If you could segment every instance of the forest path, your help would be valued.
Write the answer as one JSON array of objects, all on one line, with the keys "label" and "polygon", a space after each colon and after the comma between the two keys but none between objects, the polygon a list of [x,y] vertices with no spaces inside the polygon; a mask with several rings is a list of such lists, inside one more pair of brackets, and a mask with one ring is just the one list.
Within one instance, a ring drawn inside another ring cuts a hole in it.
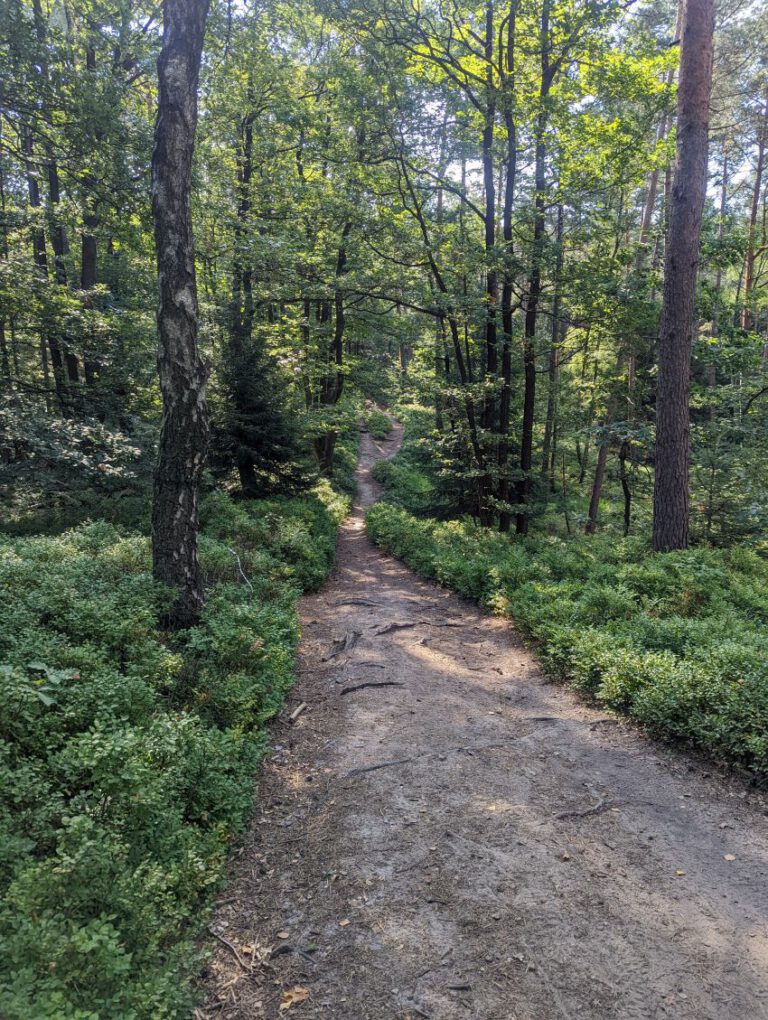
[{"label": "forest path", "polygon": [[[399,447],[398,429],[385,444],[363,435],[359,473],[359,504],[342,528],[336,572],[322,592],[303,600],[299,677],[290,702],[272,729],[272,747],[259,778],[257,813],[212,926],[220,937],[206,977],[207,1002],[197,1015],[233,1018],[343,1018],[347,1020],[562,1020],[680,1018],[719,1020],[768,1018],[768,822],[764,800],[741,782],[653,742],[603,712],[585,707],[569,690],[548,684],[511,625],[426,582],[373,547],[364,534],[363,509],[378,495],[369,468]],[[288,715],[303,701],[308,706],[291,726]]]}]

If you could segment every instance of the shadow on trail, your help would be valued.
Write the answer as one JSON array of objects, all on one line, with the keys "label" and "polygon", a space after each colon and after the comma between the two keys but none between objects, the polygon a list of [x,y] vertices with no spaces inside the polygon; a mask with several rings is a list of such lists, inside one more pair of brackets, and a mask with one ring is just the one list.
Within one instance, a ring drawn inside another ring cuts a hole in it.
[{"label": "shadow on trail", "polygon": [[[400,445],[398,432],[378,449],[368,435],[362,441],[359,504],[341,532],[337,570],[324,591],[304,601],[301,679],[294,698],[310,705],[294,727],[278,721],[260,785],[257,817],[235,868],[234,883],[218,916],[234,946],[249,947],[247,973],[221,945],[211,967],[205,1016],[278,1018],[283,990],[296,986],[310,990],[300,1009],[303,1017],[519,1020],[677,1017],[716,1020],[768,1017],[768,837],[757,799],[737,781],[703,773],[684,756],[655,744],[631,728],[581,704],[571,692],[547,683],[511,625],[428,583],[374,548],[363,534],[362,509],[379,495],[369,467]],[[348,633],[357,635],[352,647],[326,663],[323,659]],[[341,697],[340,690],[369,680],[403,685],[365,688]]]}]

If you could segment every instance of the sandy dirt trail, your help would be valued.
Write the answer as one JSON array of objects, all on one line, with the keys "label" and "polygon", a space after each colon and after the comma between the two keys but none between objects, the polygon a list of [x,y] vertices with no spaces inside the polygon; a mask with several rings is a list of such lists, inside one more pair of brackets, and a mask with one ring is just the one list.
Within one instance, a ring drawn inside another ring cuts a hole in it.
[{"label": "sandy dirt trail", "polygon": [[[347,1020],[511,1020],[669,1018],[756,1020],[768,1017],[768,823],[765,796],[696,759],[660,746],[604,712],[587,708],[568,690],[548,683],[511,626],[417,577],[372,546],[363,533],[363,508],[378,496],[368,471],[376,460],[398,449],[399,430],[383,445],[363,436],[359,474],[359,504],[342,529],[336,571],[322,593],[304,599],[299,681],[284,712],[272,727],[272,748],[259,778],[256,816],[233,865],[233,879],[211,925],[219,937],[204,983],[207,997],[197,1016],[235,1018],[343,1018]],[[292,725],[287,718],[302,701],[309,705]]]}]

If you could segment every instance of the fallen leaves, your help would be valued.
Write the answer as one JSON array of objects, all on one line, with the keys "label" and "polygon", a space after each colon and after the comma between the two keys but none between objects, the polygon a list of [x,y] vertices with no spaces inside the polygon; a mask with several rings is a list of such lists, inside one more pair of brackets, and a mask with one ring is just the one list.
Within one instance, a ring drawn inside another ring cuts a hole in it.
[{"label": "fallen leaves", "polygon": [[310,988],[297,985],[283,992],[280,1007],[280,1011],[285,1011],[306,1001],[310,995]]}]

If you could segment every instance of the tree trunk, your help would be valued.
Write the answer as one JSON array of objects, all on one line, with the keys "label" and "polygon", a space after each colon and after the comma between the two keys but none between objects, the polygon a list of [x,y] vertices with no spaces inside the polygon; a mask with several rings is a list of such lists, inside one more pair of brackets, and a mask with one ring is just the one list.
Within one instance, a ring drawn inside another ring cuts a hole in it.
[{"label": "tree trunk", "polygon": [[152,203],[160,296],[158,312],[158,367],[163,405],[163,415],[155,474],[152,519],[153,574],[156,580],[175,589],[175,601],[165,621],[171,630],[196,624],[204,598],[197,549],[199,485],[208,445],[207,372],[197,351],[197,297],[190,199],[192,162],[197,118],[197,95],[199,71],[209,0],[164,0],[163,44],[158,63],[159,96],[152,162]]},{"label": "tree trunk", "polygon": [[10,363],[9,350],[6,338],[5,325],[4,320],[0,320],[0,385],[6,386],[10,388],[12,381],[11,367]]},{"label": "tree trunk", "polygon": [[[91,310],[94,306],[94,292],[97,282],[97,265],[98,253],[97,238],[95,232],[99,225],[100,219],[98,208],[98,201],[93,194],[86,202],[86,208],[83,218],[83,230],[81,236],[80,285],[83,295],[83,307]],[[86,384],[90,386],[97,382],[101,369],[101,364],[93,349],[86,342],[83,358],[83,369]],[[88,174],[87,183],[91,188],[95,188],[95,180]]]},{"label": "tree trunk", "polygon": [[585,535],[595,534],[597,523],[610,441],[608,431],[616,416],[617,398],[612,394],[607,403],[606,416],[603,422],[604,433],[598,447],[598,453],[587,518],[585,525]]},{"label": "tree trunk", "polygon": [[563,265],[563,205],[559,204],[558,209],[556,235],[557,247],[552,314],[552,323],[548,370],[548,390],[547,409],[543,442],[541,468],[542,475],[549,478],[550,488],[554,489],[554,460],[550,465],[556,417],[559,359],[561,280]]},{"label": "tree trunk", "polygon": [[[448,303],[441,318],[448,323],[460,387],[463,389],[463,401],[473,455],[482,479],[488,473],[484,450],[479,437],[478,419],[473,398],[467,388],[472,381],[471,362],[468,349],[466,355],[462,347],[459,323],[453,306]],[[400,170],[411,202],[410,211],[418,223],[424,245],[427,262],[435,286],[444,299],[448,298],[449,291],[437,260],[422,206],[408,171],[407,163],[401,158],[399,162]],[[479,517],[485,510],[482,503],[483,493],[481,484],[477,494],[477,511]]]},{"label": "tree trunk", "polygon": [[[56,164],[49,152],[48,172],[51,210],[50,225],[56,283],[66,282],[63,258],[66,247],[66,235],[55,223],[55,210],[59,200],[58,176]],[[46,53],[47,40],[46,21],[40,0],[32,0],[32,11],[36,37],[39,48],[39,59],[34,62],[34,72],[40,84],[43,96],[47,93],[49,86],[49,71]],[[47,340],[57,396],[62,410],[66,411],[69,401],[65,371],[65,352],[60,339],[53,328],[49,326],[47,333]],[[34,208],[41,208],[40,188],[34,164],[34,139],[36,124],[34,119],[22,128],[22,149],[29,158],[27,165],[27,177],[30,205]],[[48,277],[49,271],[44,229],[41,224],[36,230],[33,242],[36,263],[41,273]],[[71,365],[67,359],[67,367],[71,376]]]},{"label": "tree trunk", "polygon": [[[8,236],[8,230],[5,192],[6,194],[3,166],[0,162],[0,227],[2,231],[2,247],[0,251],[0,257],[6,263],[9,255]],[[6,322],[3,317],[0,321],[0,362],[2,375],[9,387],[12,386],[13,378],[11,371],[11,363],[6,335]],[[13,342],[14,336],[13,317],[10,316],[10,326],[14,358],[14,367],[18,382],[18,367],[15,363],[15,346]],[[2,129],[0,125],[0,143],[2,143]]]},{"label": "tree trunk", "polygon": [[620,447],[619,456],[619,475],[622,488],[624,502],[623,521],[623,534],[625,538],[629,535],[631,524],[631,515],[632,497],[627,470],[627,460],[630,454],[630,450],[629,443],[625,440]]},{"label": "tree trunk", "polygon": [[[513,243],[512,216],[517,169],[517,128],[514,106],[516,23],[518,0],[511,0],[507,23],[506,72],[503,81],[504,118],[507,138],[506,165],[506,177],[503,208],[504,272],[502,291],[502,316],[503,338],[501,369],[502,383],[499,412],[499,431],[500,437],[498,458],[499,476],[499,500],[503,505],[509,502],[511,491],[509,473],[509,434],[511,413],[512,337],[512,321],[513,271],[512,267]],[[511,512],[502,507],[499,518],[499,528],[502,533],[508,532],[511,524]]]},{"label": "tree trunk", "polygon": [[[444,315],[439,315],[436,319],[434,366],[435,378],[435,426],[438,433],[442,434],[444,428],[443,405],[443,395],[441,385],[443,378],[447,384],[449,376],[449,361],[447,353],[445,319]],[[442,186],[437,189],[436,206],[437,244],[441,244],[444,218],[444,192]],[[445,172],[445,150],[448,112],[445,108],[440,133],[440,144],[438,161],[439,173],[441,179]],[[434,283],[430,277],[430,291],[434,299]]]},{"label": "tree trunk", "polygon": [[[57,285],[64,288],[68,286],[67,270],[65,258],[69,251],[66,229],[60,217],[60,189],[58,167],[55,157],[49,152],[47,169],[49,186],[49,214],[51,245],[54,256],[54,274]],[[79,379],[79,362],[73,347],[72,338],[62,333],[61,343],[68,386],[78,387]],[[78,399],[69,393],[71,402],[76,403]]]},{"label": "tree trunk", "polygon": [[[83,305],[87,309],[93,308],[94,300],[92,292],[96,285],[97,275],[97,241],[95,235],[91,232],[98,224],[98,217],[87,215],[84,219],[85,230],[82,235],[81,242],[81,287],[84,293]],[[101,363],[93,350],[86,347],[83,360],[84,375],[86,384],[90,386],[95,384],[98,380],[101,369]]]},{"label": "tree trunk", "polygon": [[[724,147],[720,195],[720,200],[718,224],[718,240],[721,244],[724,238],[725,220],[727,209],[727,196],[729,161],[728,152]],[[720,328],[722,277],[722,270],[719,263],[715,274],[714,289],[714,304],[710,334],[716,341],[719,336]],[[710,420],[714,420],[716,416],[716,405],[714,393],[717,386],[717,364],[713,361],[707,366],[707,385],[711,392],[710,398],[709,415]]]},{"label": "tree trunk", "polygon": [[493,386],[498,370],[497,329],[497,316],[498,284],[495,263],[495,220],[496,212],[493,149],[496,109],[496,91],[494,81],[494,10],[492,0],[486,3],[485,57],[487,72],[486,93],[482,142],[482,159],[485,203],[484,208],[484,245],[486,261],[485,351],[485,368],[488,384],[483,410],[482,423],[486,430],[493,431],[495,427],[496,409],[495,391]]},{"label": "tree trunk", "polygon": [[531,491],[531,472],[533,460],[533,436],[535,407],[536,363],[535,341],[537,326],[538,305],[541,292],[541,266],[545,233],[545,168],[546,152],[545,133],[548,117],[548,99],[554,73],[549,61],[550,45],[549,18],[550,0],[543,0],[540,35],[541,45],[541,78],[539,100],[540,104],[535,133],[535,207],[532,258],[526,305],[523,358],[524,368],[524,391],[520,465],[521,479],[518,488],[518,500],[522,507],[517,515],[516,530],[518,534],[527,534],[529,522],[529,503]]},{"label": "tree trunk", "polygon": [[314,443],[319,468],[322,474],[330,475],[333,467],[333,461],[337,436],[337,431],[331,430],[316,439]]},{"label": "tree trunk", "polygon": [[599,508],[609,447],[607,440],[599,445],[598,454],[589,507],[587,520],[585,524],[585,535],[593,535],[596,530]]},{"label": "tree trunk", "polygon": [[[249,500],[258,496],[254,457],[248,441],[248,426],[253,414],[251,398],[251,375],[254,365],[250,358],[255,312],[253,298],[253,274],[251,266],[245,262],[247,255],[247,232],[251,209],[251,184],[253,169],[253,113],[249,111],[240,123],[237,159],[237,216],[234,233],[235,251],[232,270],[232,291],[229,330],[229,347],[226,370],[229,395],[236,419],[230,435],[235,445],[234,459],[239,476],[242,495]],[[249,104],[253,98],[249,84],[248,94]]]},{"label": "tree trunk", "polygon": [[[67,398],[63,358],[58,338],[50,326],[45,325],[41,342],[41,360],[46,391],[49,390],[51,370],[52,369],[54,387],[61,409],[66,408]],[[42,206],[39,184],[34,163],[35,158],[33,132],[29,124],[23,124],[21,130],[21,144],[25,165],[28,196],[30,207],[39,211]],[[37,222],[32,233],[32,243],[33,259],[40,277],[47,280],[49,276],[48,261],[45,233],[42,225]],[[46,406],[50,409],[49,393],[46,392]]]},{"label": "tree trunk", "polygon": [[753,324],[753,317],[750,302],[755,280],[756,248],[756,230],[761,197],[766,153],[766,146],[768,142],[768,91],[766,94],[762,120],[760,125],[758,139],[758,155],[751,201],[749,225],[748,242],[744,268],[744,287],[743,306],[741,311],[740,324],[743,329],[751,331]]},{"label": "tree trunk", "polygon": [[714,0],[687,0],[682,33],[678,102],[677,147],[673,187],[670,198],[669,225],[659,340],[659,367],[656,404],[656,430],[653,540],[654,550],[665,551],[687,548],[689,539],[689,384],[692,338],[695,322],[695,296],[701,222],[706,191],[709,111],[712,76]]}]

